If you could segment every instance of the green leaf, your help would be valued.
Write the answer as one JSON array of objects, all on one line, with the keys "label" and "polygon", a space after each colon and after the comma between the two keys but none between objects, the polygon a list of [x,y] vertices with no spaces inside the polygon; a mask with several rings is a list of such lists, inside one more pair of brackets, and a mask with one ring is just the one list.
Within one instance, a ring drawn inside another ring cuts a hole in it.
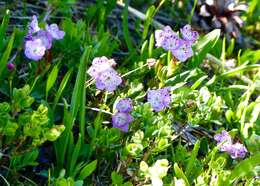
[{"label": "green leaf", "polygon": [[117,186],[119,186],[123,184],[123,180],[124,181],[122,176],[115,171],[113,171],[111,175],[112,181],[113,184]]},{"label": "green leaf", "polygon": [[155,16],[155,12],[156,8],[153,6],[151,6],[147,11],[145,16],[145,20],[144,25],[142,37],[143,40],[147,37],[150,24],[151,24],[154,14]]},{"label": "green leaf", "polygon": [[[0,42],[1,44],[4,42],[3,38],[4,40],[4,36],[8,27],[10,12],[10,10],[6,10],[6,13],[2,21],[0,29]],[[3,47],[0,47],[0,51],[2,48]]]},{"label": "green leaf", "polygon": [[200,51],[204,49],[208,44],[210,44],[212,45],[208,48],[212,48],[216,43],[220,36],[221,31],[219,30],[221,29],[216,29],[212,31],[204,36],[203,38],[199,39],[199,41],[195,44],[194,48],[196,51]]},{"label": "green leaf", "polygon": [[204,76],[203,76],[196,81],[192,86],[191,89],[194,90],[201,85],[202,82],[206,79],[207,79],[208,76],[206,75]]},{"label": "green leaf", "polygon": [[220,35],[220,31],[219,29],[215,29],[203,37],[199,39],[197,43],[196,43],[193,48],[194,50],[195,51],[199,53],[192,58],[192,64],[191,62],[192,67],[198,67],[202,62],[205,57],[213,48],[216,49],[215,45],[216,45],[219,39]]},{"label": "green leaf", "polygon": [[192,18],[194,14],[194,12],[198,2],[198,0],[194,0],[194,1],[191,13],[190,14],[188,17],[188,23],[191,24]]},{"label": "green leaf", "polygon": [[188,180],[181,168],[180,169],[177,163],[175,163],[174,166],[174,170],[177,177],[183,179],[185,183],[186,186],[189,186],[190,185]]},{"label": "green leaf", "polygon": [[259,117],[260,111],[260,103],[256,103],[258,104],[255,104],[253,110],[252,108],[252,112],[250,116],[250,123],[255,123]]},{"label": "green leaf", "polygon": [[185,173],[189,178],[191,178],[193,169],[195,165],[196,157],[197,157],[200,146],[200,141],[197,141],[196,144],[195,144],[190,157],[188,163]]},{"label": "green leaf", "polygon": [[92,173],[96,168],[97,164],[97,160],[95,160],[85,166],[81,171],[79,176],[78,179],[82,179],[83,180],[87,177],[92,174]]},{"label": "green leaf", "polygon": [[81,140],[82,142],[81,138],[81,134],[79,134],[77,143],[74,149],[72,150],[74,150],[71,157],[71,161],[69,162],[70,164],[70,172],[69,170],[70,176],[74,170],[77,160],[78,159],[81,147]]},{"label": "green leaf", "polygon": [[254,155],[247,159],[242,161],[235,167],[231,173],[230,177],[229,179],[231,183],[236,180],[242,177],[247,175],[252,172],[257,165],[260,165],[260,153]]},{"label": "green leaf", "polygon": [[221,75],[222,78],[224,78],[236,75],[236,74],[241,73],[245,71],[256,69],[260,69],[260,64],[246,65],[247,64],[243,65],[242,65],[236,68],[222,74]]},{"label": "green leaf", "polygon": [[9,41],[6,49],[0,60],[0,76],[6,67],[10,54],[12,49],[15,36],[15,34],[13,33]]},{"label": "green leaf", "polygon": [[133,51],[133,46],[131,40],[131,38],[129,33],[128,18],[129,18],[128,15],[128,1],[126,1],[123,12],[123,25],[122,23],[123,29],[123,35],[126,42],[127,47],[129,51]]},{"label": "green leaf", "polygon": [[[73,135],[71,135],[73,125],[74,121],[75,120],[78,113],[79,107],[81,106],[82,100],[83,89],[85,88],[86,73],[87,63],[92,52],[92,48],[90,47],[86,47],[88,48],[85,48],[84,52],[80,60],[79,70],[77,76],[74,88],[72,94],[72,95],[69,114],[65,109],[64,112],[66,115],[64,113],[64,124],[66,128],[59,140],[58,144],[56,146],[57,150],[56,151],[57,155],[60,155],[57,157],[63,164],[65,159],[66,151],[72,152],[74,150],[69,147],[74,147],[70,145],[69,144],[70,136],[72,137],[71,141],[73,141]],[[66,158],[70,159],[70,153],[68,153]],[[59,145],[63,145],[60,148]]]},{"label": "green leaf", "polygon": [[51,89],[55,82],[57,78],[59,69],[59,64],[58,64],[54,66],[51,72],[48,77],[46,87],[46,101],[47,99],[49,90]]},{"label": "green leaf", "polygon": [[154,34],[151,34],[149,41],[148,53],[148,57],[151,58],[153,54],[154,42]]},{"label": "green leaf", "polygon": [[70,78],[73,71],[73,69],[70,69],[66,74],[63,79],[56,94],[54,101],[53,107],[53,111],[54,111],[57,104],[67,84]]}]

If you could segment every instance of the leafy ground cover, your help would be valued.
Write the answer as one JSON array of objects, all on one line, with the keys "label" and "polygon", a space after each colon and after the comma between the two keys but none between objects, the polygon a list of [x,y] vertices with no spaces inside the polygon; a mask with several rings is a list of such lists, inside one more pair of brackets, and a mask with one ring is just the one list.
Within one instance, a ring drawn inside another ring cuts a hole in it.
[{"label": "leafy ground cover", "polygon": [[71,0],[33,1],[0,1],[1,22],[0,33],[0,185],[53,185],[57,186],[82,185],[112,185],[116,186],[147,185],[157,186],[166,185],[186,186],[193,185],[217,185],[260,185],[260,62],[259,38],[260,12],[257,0],[243,1],[216,1],[184,0],[180,1],[156,0],[109,1],[99,0],[77,1]]}]

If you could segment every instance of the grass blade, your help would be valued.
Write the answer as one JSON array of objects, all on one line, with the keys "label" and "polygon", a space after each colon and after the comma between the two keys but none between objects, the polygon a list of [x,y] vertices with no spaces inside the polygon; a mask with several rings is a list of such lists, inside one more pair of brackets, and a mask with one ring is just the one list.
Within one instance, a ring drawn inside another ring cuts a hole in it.
[{"label": "grass blade", "polygon": [[0,61],[0,76],[4,70],[5,69],[8,62],[9,57],[12,49],[15,36],[15,34],[13,33],[9,41],[6,49]]},{"label": "grass blade", "polygon": [[48,97],[48,93],[53,86],[57,78],[59,69],[59,64],[58,64],[54,66],[48,77],[46,85],[46,101]]},{"label": "grass blade", "polygon": [[95,160],[85,166],[81,171],[78,179],[81,180],[83,180],[91,174],[96,168],[97,164],[97,160]]},{"label": "grass blade", "polygon": [[245,71],[256,69],[259,69],[260,68],[260,64],[255,64],[251,65],[243,65],[234,69],[231,70],[222,74],[221,75],[222,78],[227,77],[234,76],[239,73],[241,73]]},{"label": "grass blade", "polygon": [[73,71],[73,69],[70,69],[65,75],[60,85],[55,97],[53,106],[53,110],[55,110],[55,108],[64,90],[66,86],[69,81],[70,78]]}]

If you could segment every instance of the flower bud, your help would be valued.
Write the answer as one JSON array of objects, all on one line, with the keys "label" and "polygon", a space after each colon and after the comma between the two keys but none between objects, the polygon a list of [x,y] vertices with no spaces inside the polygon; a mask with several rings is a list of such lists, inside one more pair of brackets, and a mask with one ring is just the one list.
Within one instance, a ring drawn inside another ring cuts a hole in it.
[{"label": "flower bud", "polygon": [[13,63],[8,63],[7,65],[7,69],[10,71],[14,70],[15,66]]}]

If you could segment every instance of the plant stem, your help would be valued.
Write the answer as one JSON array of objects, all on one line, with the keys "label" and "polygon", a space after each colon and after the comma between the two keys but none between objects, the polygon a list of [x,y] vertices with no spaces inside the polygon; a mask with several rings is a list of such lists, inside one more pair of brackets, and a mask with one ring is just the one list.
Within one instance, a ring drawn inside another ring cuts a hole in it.
[{"label": "plant stem", "polygon": [[124,77],[129,75],[132,74],[132,73],[137,71],[143,68],[144,67],[148,66],[147,62],[146,64],[143,65],[137,68],[122,75],[121,77]]}]

